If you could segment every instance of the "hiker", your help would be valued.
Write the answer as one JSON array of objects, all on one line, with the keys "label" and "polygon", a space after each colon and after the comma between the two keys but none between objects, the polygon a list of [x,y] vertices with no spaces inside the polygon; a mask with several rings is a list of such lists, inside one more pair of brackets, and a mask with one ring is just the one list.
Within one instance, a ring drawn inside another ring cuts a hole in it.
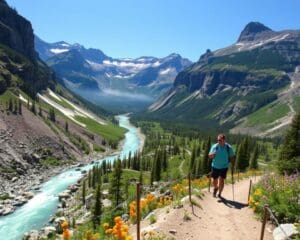
[{"label": "hiker", "polygon": [[233,148],[229,144],[225,142],[225,135],[223,134],[219,134],[217,138],[217,143],[212,146],[208,155],[210,159],[214,159],[212,161],[212,168],[211,177],[213,178],[213,182],[214,188],[213,194],[214,198],[219,190],[218,197],[222,197],[221,196],[224,186],[224,181],[226,178],[227,173],[229,164],[230,161],[231,163],[231,167],[233,171],[234,166],[235,154]]}]

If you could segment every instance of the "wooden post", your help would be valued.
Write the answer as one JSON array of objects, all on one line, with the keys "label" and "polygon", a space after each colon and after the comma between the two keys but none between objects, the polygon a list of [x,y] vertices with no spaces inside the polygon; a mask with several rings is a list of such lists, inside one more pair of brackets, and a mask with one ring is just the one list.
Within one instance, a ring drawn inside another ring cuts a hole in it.
[{"label": "wooden post", "polygon": [[137,218],[137,240],[140,240],[140,183],[138,182],[136,186],[136,193],[137,191],[136,198],[136,202]]},{"label": "wooden post", "polygon": [[248,200],[247,204],[249,205],[250,196],[251,192],[252,184],[252,179],[250,180],[249,189],[248,196]]},{"label": "wooden post", "polygon": [[239,170],[237,170],[238,174],[238,176],[236,177],[238,177],[237,181],[239,182],[239,172],[240,174]]},{"label": "wooden post", "polygon": [[254,180],[256,183],[256,170],[254,170]]},{"label": "wooden post", "polygon": [[209,172],[208,179],[209,179],[208,182],[208,190],[210,193],[211,181],[211,174]]},{"label": "wooden post", "polygon": [[262,225],[260,237],[260,240],[263,240],[264,236],[264,232],[265,228],[268,215],[268,209],[267,211],[268,205],[266,205],[268,204],[264,205],[264,212]]},{"label": "wooden post", "polygon": [[191,174],[189,173],[188,177],[189,191],[189,199],[190,203],[192,203],[191,196]]}]

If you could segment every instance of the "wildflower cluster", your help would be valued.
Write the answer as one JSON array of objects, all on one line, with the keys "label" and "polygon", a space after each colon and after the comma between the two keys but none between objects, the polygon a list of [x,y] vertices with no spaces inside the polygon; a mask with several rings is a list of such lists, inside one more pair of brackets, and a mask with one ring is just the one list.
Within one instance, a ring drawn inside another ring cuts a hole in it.
[{"label": "wildflower cluster", "polygon": [[182,181],[184,182],[180,183],[182,184],[178,183],[174,186],[172,187],[172,191],[176,199],[177,199],[185,195],[188,191],[187,192],[187,187],[183,185],[186,185],[185,181],[184,183],[185,180]]},{"label": "wildflower cluster", "polygon": [[193,181],[191,183],[194,189],[195,188],[201,189],[207,187],[209,182],[209,178],[205,177],[203,178],[191,180]]},{"label": "wildflower cluster", "polygon": [[[155,197],[153,194],[147,194],[146,197],[140,200],[140,208],[141,216],[144,217],[150,212],[155,209],[159,207],[162,207],[171,204],[172,200],[172,198],[167,196],[156,198]],[[131,222],[134,223],[136,222],[136,203],[137,202],[133,201],[129,204],[129,213]]]},{"label": "wildflower cluster", "polygon": [[133,238],[129,235],[128,231],[128,227],[122,220],[120,216],[118,216],[114,218],[115,224],[112,228],[109,228],[109,224],[108,223],[104,223],[103,226],[105,230],[105,234],[108,235],[112,236],[117,240],[132,240]]},{"label": "wildflower cluster", "polygon": [[249,206],[253,208],[256,213],[262,214],[264,205],[267,204],[269,205],[277,219],[281,222],[295,222],[300,221],[300,179],[299,175],[287,176],[283,176],[275,174],[263,176],[258,184],[254,188],[249,201]]},{"label": "wildflower cluster", "polygon": [[69,222],[65,221],[61,224],[61,226],[63,230],[63,239],[68,240],[66,239],[70,239],[70,232],[68,228],[68,223]]},{"label": "wildflower cluster", "polygon": [[84,236],[83,240],[95,240],[99,238],[100,234],[98,233],[93,234],[90,230],[89,230],[85,232],[85,236]]}]

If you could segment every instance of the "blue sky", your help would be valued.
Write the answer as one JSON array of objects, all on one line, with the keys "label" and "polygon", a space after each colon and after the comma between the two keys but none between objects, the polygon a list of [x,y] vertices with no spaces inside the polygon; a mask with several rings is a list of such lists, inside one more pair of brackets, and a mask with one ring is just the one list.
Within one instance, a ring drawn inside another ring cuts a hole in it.
[{"label": "blue sky", "polygon": [[195,61],[208,49],[214,50],[234,43],[245,25],[251,21],[258,21],[275,30],[292,29],[300,29],[300,0],[283,1],[279,0],[208,0],[204,1],[200,0],[84,0],[7,0],[8,4],[16,8],[19,13],[31,21],[35,34],[47,42],[54,42],[62,40],[72,43],[79,43],[85,46],[101,49],[104,53],[112,57],[128,57],[151,56],[162,57],[174,52]]}]

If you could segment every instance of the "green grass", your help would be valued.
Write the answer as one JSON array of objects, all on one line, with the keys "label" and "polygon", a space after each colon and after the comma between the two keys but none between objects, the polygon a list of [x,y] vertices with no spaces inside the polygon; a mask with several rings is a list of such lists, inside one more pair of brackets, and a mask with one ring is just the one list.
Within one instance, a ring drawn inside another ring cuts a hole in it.
[{"label": "green grass", "polygon": [[252,126],[258,125],[271,123],[280,118],[284,117],[290,111],[289,107],[285,104],[271,103],[255,112],[254,113],[249,115],[247,121],[247,125]]},{"label": "green grass", "polygon": [[296,112],[300,111],[300,96],[295,96],[293,99],[293,108],[294,108]]},{"label": "green grass", "polygon": [[9,101],[10,97],[11,98],[14,100],[18,98],[10,91],[8,90],[1,95],[0,96],[0,102],[1,100],[2,104],[6,105],[4,104]]},{"label": "green grass", "polygon": [[41,164],[44,166],[59,166],[63,163],[61,161],[51,156],[46,159],[41,160]]},{"label": "green grass", "polygon": [[109,123],[105,125],[103,125],[94,120],[93,119],[80,116],[75,116],[75,120],[76,120],[86,125],[87,129],[94,133],[99,135],[105,138],[106,139],[114,141],[118,141],[122,139],[123,138],[126,131],[125,129],[113,124]]},{"label": "green grass", "polygon": [[47,94],[47,97],[51,100],[55,102],[63,107],[68,109],[75,110],[75,108],[70,104],[68,102],[61,98],[61,100],[59,100],[49,94]]}]

